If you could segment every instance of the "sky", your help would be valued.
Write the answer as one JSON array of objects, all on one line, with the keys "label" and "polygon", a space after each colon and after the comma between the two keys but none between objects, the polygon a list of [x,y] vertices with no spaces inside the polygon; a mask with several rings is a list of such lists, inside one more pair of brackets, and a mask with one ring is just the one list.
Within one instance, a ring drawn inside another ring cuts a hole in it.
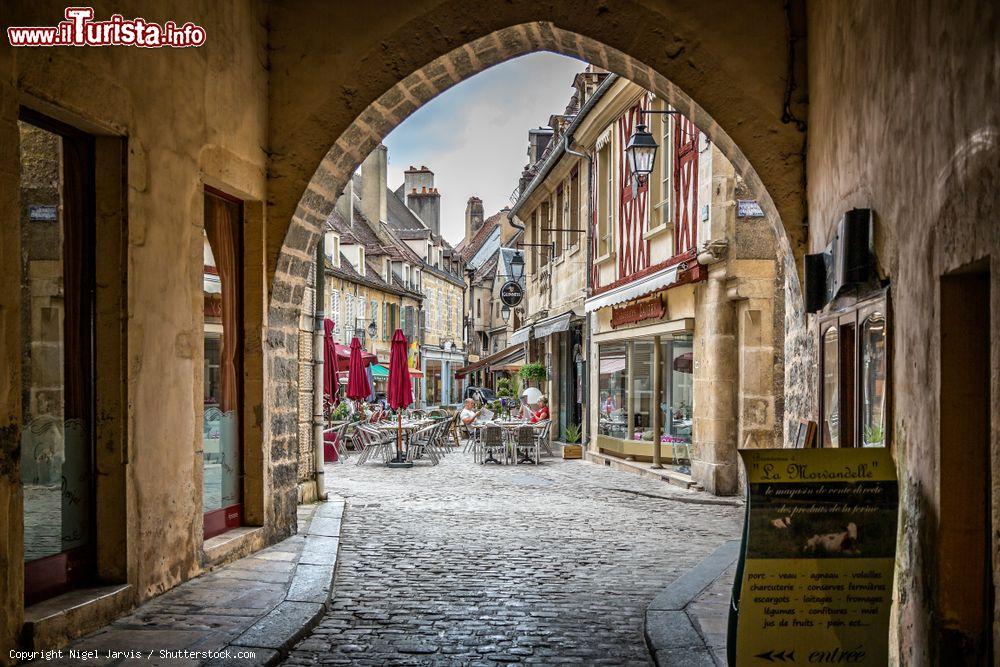
[{"label": "sky", "polygon": [[550,115],[563,112],[573,92],[572,79],[587,66],[582,61],[551,53],[533,53],[502,63],[456,85],[422,107],[390,133],[383,142],[388,147],[388,184],[394,191],[403,181],[403,172],[411,165],[425,165],[435,173],[435,185],[441,194],[442,235],[456,245],[464,235],[464,215],[468,198],[474,195],[482,198],[487,218],[509,203],[509,198],[527,161],[527,134],[529,129],[547,125]]}]

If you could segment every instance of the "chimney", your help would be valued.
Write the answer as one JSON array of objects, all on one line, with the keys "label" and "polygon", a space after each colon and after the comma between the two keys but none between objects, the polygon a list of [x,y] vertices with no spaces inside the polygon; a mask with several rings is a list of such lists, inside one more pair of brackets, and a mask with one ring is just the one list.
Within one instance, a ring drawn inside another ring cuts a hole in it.
[{"label": "chimney", "polygon": [[345,223],[349,225],[353,224],[353,215],[354,203],[353,199],[354,191],[354,186],[353,179],[349,179],[347,184],[341,194],[338,198],[335,205],[335,209]]},{"label": "chimney", "polygon": [[361,168],[362,181],[361,186],[361,211],[372,225],[376,226],[381,222],[387,222],[387,148],[381,144],[363,161]]},{"label": "chimney", "polygon": [[406,199],[406,206],[435,234],[440,234],[440,195],[434,184],[434,173],[423,164],[419,169],[412,166],[404,172],[404,191],[407,192]]},{"label": "chimney", "polygon": [[468,199],[465,217],[465,237],[470,240],[483,225],[484,219],[484,211],[482,201],[480,198],[473,196]]},{"label": "chimney", "polygon": [[528,152],[529,166],[537,163],[541,158],[553,135],[553,130],[550,128],[540,128],[529,130],[529,143]]}]

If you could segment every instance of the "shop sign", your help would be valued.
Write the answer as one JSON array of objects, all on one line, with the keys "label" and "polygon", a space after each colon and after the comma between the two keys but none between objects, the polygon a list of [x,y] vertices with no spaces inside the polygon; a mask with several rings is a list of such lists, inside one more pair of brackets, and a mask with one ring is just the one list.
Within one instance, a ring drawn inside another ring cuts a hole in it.
[{"label": "shop sign", "polygon": [[741,199],[737,201],[737,217],[744,218],[753,218],[766,217],[757,200]]},{"label": "shop sign", "polygon": [[658,296],[652,299],[631,303],[627,305],[612,308],[611,325],[614,329],[627,324],[634,324],[646,320],[662,318],[667,313],[662,297]]},{"label": "shop sign", "polygon": [[739,573],[740,588],[735,589],[730,622],[730,664],[764,664],[768,663],[888,665],[888,640],[897,529],[898,487],[893,460],[887,448],[831,449],[740,450],[747,471],[748,499]]},{"label": "shop sign", "polygon": [[503,284],[500,290],[500,298],[502,303],[509,307],[513,308],[520,304],[524,296],[524,288],[516,281],[510,280]]}]

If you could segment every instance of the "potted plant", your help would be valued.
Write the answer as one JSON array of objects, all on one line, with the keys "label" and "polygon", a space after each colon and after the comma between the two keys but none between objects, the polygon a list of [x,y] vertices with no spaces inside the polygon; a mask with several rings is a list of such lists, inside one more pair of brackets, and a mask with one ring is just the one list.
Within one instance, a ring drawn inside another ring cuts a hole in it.
[{"label": "potted plant", "polygon": [[562,452],[562,458],[567,459],[578,459],[582,458],[582,446],[580,443],[582,435],[582,429],[580,424],[568,424],[563,431],[563,441],[559,442]]},{"label": "potted plant", "polygon": [[520,378],[526,382],[530,382],[534,381],[540,383],[544,382],[547,378],[545,366],[540,362],[532,362],[526,364],[520,368],[519,373]]}]

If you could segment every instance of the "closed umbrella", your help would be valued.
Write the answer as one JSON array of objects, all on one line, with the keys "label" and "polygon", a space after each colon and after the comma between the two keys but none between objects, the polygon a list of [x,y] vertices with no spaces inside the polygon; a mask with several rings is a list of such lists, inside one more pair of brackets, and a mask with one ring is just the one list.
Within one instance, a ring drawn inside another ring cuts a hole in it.
[{"label": "closed umbrella", "polygon": [[327,317],[324,321],[324,356],[323,379],[323,390],[329,401],[332,404],[336,402],[339,383],[335,345],[333,336],[334,322]]},{"label": "closed umbrella", "polygon": [[412,388],[407,359],[407,340],[401,329],[396,329],[391,342],[390,359],[390,366],[387,391],[387,400],[391,409],[398,410],[397,457],[391,464],[398,466],[407,466],[402,450],[402,410],[413,403]]},{"label": "closed umbrella", "polygon": [[352,339],[350,347],[350,357],[348,375],[348,383],[346,392],[346,396],[353,400],[365,400],[371,393],[371,389],[366,371],[362,359],[362,352],[360,342],[357,337]]}]

